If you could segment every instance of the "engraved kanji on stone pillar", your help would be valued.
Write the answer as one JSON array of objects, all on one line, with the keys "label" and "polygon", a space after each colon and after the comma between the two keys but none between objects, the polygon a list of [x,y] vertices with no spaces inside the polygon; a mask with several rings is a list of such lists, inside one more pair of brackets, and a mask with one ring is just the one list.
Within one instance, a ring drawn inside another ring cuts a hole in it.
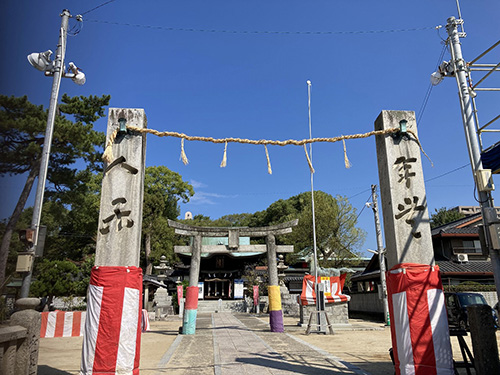
[{"label": "engraved kanji on stone pillar", "polygon": [[[146,134],[128,131],[118,132],[113,144],[112,155],[112,161],[105,166],[102,185],[101,202],[95,262],[95,266],[139,266],[141,237],[142,214],[145,164]],[[119,122],[125,121],[126,125],[131,125],[141,128],[146,128],[146,117],[143,109],[130,109],[110,108],[108,117],[107,140],[120,125]]]},{"label": "engraved kanji on stone pillar", "polygon": [[389,268],[397,264],[404,263],[434,264],[434,259],[427,204],[421,160],[421,153],[419,145],[415,137],[418,136],[414,111],[382,111],[375,123],[375,130],[384,130],[399,127],[401,121],[407,121],[408,133],[403,132],[376,136],[376,142],[381,196],[388,264]]}]

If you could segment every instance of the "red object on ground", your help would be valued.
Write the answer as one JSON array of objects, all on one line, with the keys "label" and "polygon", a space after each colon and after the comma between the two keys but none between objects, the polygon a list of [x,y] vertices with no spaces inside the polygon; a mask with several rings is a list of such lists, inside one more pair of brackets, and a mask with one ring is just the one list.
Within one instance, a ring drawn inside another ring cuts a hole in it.
[{"label": "red object on ground", "polygon": [[394,266],[387,274],[387,286],[393,348],[396,374],[435,375],[453,375],[453,362],[446,309],[439,270],[438,266],[405,263]]}]

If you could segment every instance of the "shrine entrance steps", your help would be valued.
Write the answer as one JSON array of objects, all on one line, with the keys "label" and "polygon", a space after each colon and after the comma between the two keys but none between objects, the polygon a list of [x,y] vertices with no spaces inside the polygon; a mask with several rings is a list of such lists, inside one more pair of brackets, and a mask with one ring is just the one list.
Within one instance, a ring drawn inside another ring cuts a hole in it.
[{"label": "shrine entrance steps", "polygon": [[246,312],[246,305],[244,300],[221,300],[221,303],[217,300],[198,300],[198,314],[203,313],[229,312]]}]

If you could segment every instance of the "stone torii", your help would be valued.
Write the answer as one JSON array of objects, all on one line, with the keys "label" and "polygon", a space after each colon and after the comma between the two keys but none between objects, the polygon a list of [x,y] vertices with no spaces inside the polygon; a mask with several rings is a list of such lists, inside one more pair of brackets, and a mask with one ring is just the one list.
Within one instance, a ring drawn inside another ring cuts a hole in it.
[{"label": "stone torii", "polygon": [[[198,282],[200,269],[201,253],[217,253],[221,254],[235,252],[248,252],[267,253],[269,282],[268,289],[271,332],[284,332],[280,292],[277,267],[277,253],[288,253],[293,252],[293,245],[276,245],[275,236],[293,232],[291,228],[298,224],[298,219],[288,222],[266,227],[197,227],[177,222],[169,219],[167,224],[174,229],[176,234],[193,237],[193,244],[189,246],[174,246],[174,253],[191,253],[191,258],[189,278],[189,285],[187,289],[182,334],[194,334],[196,329],[196,320],[198,301]],[[228,237],[228,245],[202,245],[202,237]],[[244,245],[239,244],[239,236],[248,237],[265,237],[266,244]]]}]

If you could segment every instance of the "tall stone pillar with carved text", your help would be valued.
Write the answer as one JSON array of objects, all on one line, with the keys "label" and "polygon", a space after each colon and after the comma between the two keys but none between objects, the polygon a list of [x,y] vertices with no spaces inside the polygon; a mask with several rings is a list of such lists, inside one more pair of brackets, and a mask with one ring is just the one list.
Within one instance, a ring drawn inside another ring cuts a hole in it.
[{"label": "tall stone pillar with carved text", "polygon": [[88,294],[87,310],[82,351],[81,374],[108,373],[138,373],[140,354],[142,295],[142,271],[139,267],[145,164],[146,134],[125,129],[128,124],[141,128],[146,128],[146,117],[143,109],[110,108],[107,129],[107,143],[116,135],[112,143],[112,154],[111,161],[105,164],[102,184],[100,213],[98,225],[95,265],[92,270]]},{"label": "tall stone pillar with carved text", "polygon": [[444,301],[444,296],[438,266],[435,266],[421,158],[415,114],[411,111],[382,111],[375,122],[375,130],[385,130],[400,127],[400,132],[376,136],[376,143],[386,247],[386,257],[388,261],[387,282],[391,332],[396,374],[453,374],[453,364],[447,317]]}]

